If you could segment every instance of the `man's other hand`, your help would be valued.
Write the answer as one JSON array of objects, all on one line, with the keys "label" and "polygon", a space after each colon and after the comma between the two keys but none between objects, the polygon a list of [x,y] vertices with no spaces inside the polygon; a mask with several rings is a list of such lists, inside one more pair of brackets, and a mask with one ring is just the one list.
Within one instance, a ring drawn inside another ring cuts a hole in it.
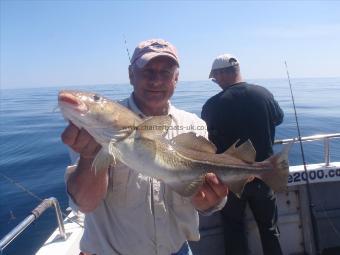
[{"label": "man's other hand", "polygon": [[214,173],[208,173],[205,177],[205,181],[201,188],[199,190],[192,198],[192,202],[195,208],[198,210],[203,212],[210,209],[215,207],[221,203],[228,193],[228,189],[227,185],[226,185],[220,181]]}]

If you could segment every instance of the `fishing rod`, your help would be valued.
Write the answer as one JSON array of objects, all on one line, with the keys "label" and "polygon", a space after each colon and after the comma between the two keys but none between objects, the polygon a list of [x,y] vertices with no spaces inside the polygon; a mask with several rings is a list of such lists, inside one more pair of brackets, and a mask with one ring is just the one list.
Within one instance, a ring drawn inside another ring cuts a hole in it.
[{"label": "fishing rod", "polygon": [[305,156],[302,141],[299,123],[296,109],[294,96],[293,93],[292,86],[289,73],[288,68],[287,62],[285,60],[285,64],[287,76],[289,84],[291,97],[295,116],[295,120],[298,133],[298,139],[300,146],[301,154],[304,168],[304,172],[306,177],[307,203],[308,201],[309,206],[309,210],[312,228],[312,231],[314,242],[316,253],[318,255],[320,254],[319,241],[315,215],[314,208],[315,207],[313,203],[308,172],[306,164]]},{"label": "fishing rod", "polygon": [[133,76],[134,74],[134,72],[132,67],[131,66],[132,63],[131,62],[130,52],[128,47],[127,45],[127,41],[125,36],[123,33],[124,41],[124,42],[126,50],[130,65],[129,70],[132,74]]},{"label": "fishing rod", "polygon": [[130,65],[131,63],[131,59],[129,50],[127,45],[127,41],[125,36],[123,33],[125,48],[126,46],[126,51],[129,59]]}]

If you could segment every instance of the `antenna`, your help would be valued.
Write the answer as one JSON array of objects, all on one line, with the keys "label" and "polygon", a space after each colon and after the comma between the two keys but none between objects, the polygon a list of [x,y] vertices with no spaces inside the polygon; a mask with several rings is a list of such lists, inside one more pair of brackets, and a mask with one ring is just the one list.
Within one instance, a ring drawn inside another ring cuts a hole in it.
[{"label": "antenna", "polygon": [[302,142],[300,128],[298,120],[297,114],[294,97],[289,73],[288,68],[287,62],[285,60],[285,64],[287,76],[290,88],[291,97],[293,105],[295,117],[295,120],[298,133],[298,138],[300,146],[301,154],[304,168],[304,172],[306,177],[307,203],[308,202],[310,210],[308,211],[310,212],[311,224],[313,236],[316,252],[316,254],[320,254],[320,252],[318,240],[318,234],[315,215],[314,209],[314,205],[312,200],[312,196],[311,194],[309,177],[305,159],[305,156]]}]

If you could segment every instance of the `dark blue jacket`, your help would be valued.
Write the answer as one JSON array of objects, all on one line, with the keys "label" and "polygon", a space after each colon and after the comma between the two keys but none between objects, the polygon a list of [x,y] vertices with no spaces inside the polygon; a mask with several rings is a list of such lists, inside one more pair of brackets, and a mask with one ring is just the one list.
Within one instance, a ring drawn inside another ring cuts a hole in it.
[{"label": "dark blue jacket", "polygon": [[217,153],[223,152],[239,139],[241,140],[238,145],[250,138],[256,150],[256,161],[262,161],[273,154],[272,146],[274,141],[275,133],[275,127],[282,123],[284,114],[277,102],[269,91],[263,87],[245,82],[241,82],[225,89],[221,92],[210,98],[203,106],[201,116],[207,124],[209,135],[209,139],[217,146]]}]

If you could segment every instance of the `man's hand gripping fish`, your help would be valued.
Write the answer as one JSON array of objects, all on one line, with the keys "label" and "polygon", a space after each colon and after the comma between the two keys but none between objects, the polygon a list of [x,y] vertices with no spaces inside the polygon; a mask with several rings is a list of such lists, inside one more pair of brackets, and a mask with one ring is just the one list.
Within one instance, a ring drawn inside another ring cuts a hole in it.
[{"label": "man's hand gripping fish", "polygon": [[221,181],[228,185],[229,189],[239,196],[242,192],[244,186],[251,177],[259,177],[275,191],[282,191],[286,189],[289,168],[288,163],[288,152],[291,145],[288,145],[279,153],[262,162],[255,162],[256,152],[249,140],[237,147],[232,146],[222,154],[215,154],[216,150],[215,146],[202,136],[197,136],[193,132],[181,134],[170,140],[163,138],[172,123],[171,116],[156,116],[143,119],[122,105],[93,93],[74,91],[61,91],[59,94],[58,103],[64,117],[74,123],[77,127],[86,129],[102,147],[93,163],[94,171],[108,169],[109,165],[113,164],[118,160],[139,173],[161,180],[183,196],[192,196],[202,185],[206,173],[211,172],[215,173]]}]

